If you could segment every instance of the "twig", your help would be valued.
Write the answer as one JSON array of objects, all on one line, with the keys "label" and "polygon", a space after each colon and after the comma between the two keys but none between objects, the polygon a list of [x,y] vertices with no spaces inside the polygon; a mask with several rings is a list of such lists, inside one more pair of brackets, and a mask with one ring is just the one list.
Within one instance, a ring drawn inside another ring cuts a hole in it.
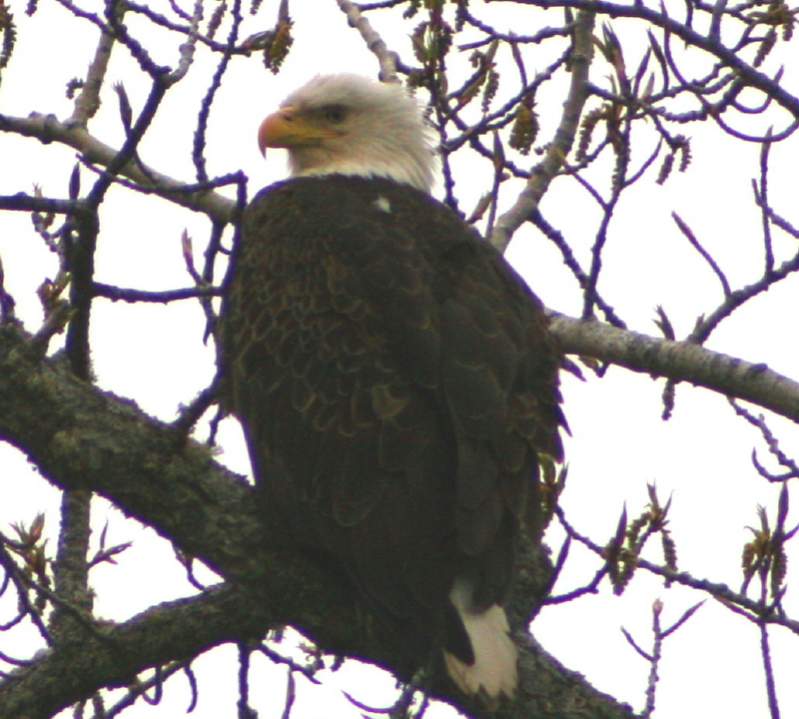
[{"label": "twig", "polygon": [[539,44],[549,38],[569,35],[572,29],[570,25],[543,28],[532,35],[521,35],[504,33],[477,18],[466,6],[463,11],[463,16],[466,22],[486,34],[486,38],[476,41],[462,44],[457,47],[462,50],[474,49],[490,43],[497,39],[504,41],[514,46],[521,44]]},{"label": "twig", "polygon": [[686,339],[691,342],[703,343],[723,320],[749,300],[760,293],[767,291],[778,282],[799,271],[799,251],[795,255],[782,262],[778,267],[751,284],[732,291],[714,311],[702,319]]},{"label": "twig", "polygon": [[286,692],[283,711],[281,715],[281,719],[290,719],[292,710],[296,697],[296,683],[292,669],[287,667],[287,679]]},{"label": "twig", "polygon": [[761,657],[764,670],[770,715],[771,719],[780,719],[780,711],[776,692],[776,688],[770,649],[768,631],[768,625],[764,620],[759,623]]},{"label": "twig", "polygon": [[38,356],[42,357],[46,354],[50,341],[54,336],[63,332],[73,313],[68,302],[63,300],[56,303],[55,307],[47,313],[44,321],[35,334],[31,339],[30,346]]},{"label": "twig", "polygon": [[238,654],[238,687],[237,716],[241,719],[250,719],[255,717],[255,713],[251,707],[249,701],[249,679],[250,659],[252,651],[251,647],[245,642],[240,642],[237,644]]},{"label": "twig", "polygon": [[201,297],[220,296],[223,291],[221,287],[192,287],[173,290],[151,291],[119,287],[94,281],[92,287],[94,296],[108,299],[114,302],[121,301],[132,303],[141,302],[166,304],[171,302]]},{"label": "twig", "polygon": [[[95,715],[94,719],[113,719],[121,714],[122,712],[133,704],[157,683],[161,683],[182,669],[189,671],[190,666],[189,662],[175,662],[160,670],[160,674],[154,672],[153,676],[143,681],[137,680],[135,684],[122,698],[109,708],[100,716]],[[196,682],[193,682],[192,702],[196,702]]]},{"label": "twig", "polygon": [[[48,645],[53,645],[53,639],[50,633],[35,606],[32,606],[26,590],[27,587],[32,587],[37,591],[47,596],[49,592],[40,586],[32,579],[20,571],[4,546],[8,540],[0,534],[0,563],[13,581],[17,591],[19,606],[19,618],[29,617],[41,636]],[[6,630],[19,622],[16,620],[5,625]]]},{"label": "twig", "polygon": [[0,652],[0,660],[12,665],[24,667],[24,666],[28,666],[33,662],[30,660],[18,659],[11,656],[1,651]]},{"label": "twig", "polygon": [[672,212],[672,217],[680,230],[689,242],[709,265],[721,284],[726,299],[731,295],[731,289],[728,281],[724,273],[713,258],[704,248],[698,240],[692,230],[682,218],[676,212]]},{"label": "twig", "polygon": [[[479,143],[480,137],[492,131],[501,129],[514,122],[516,110],[525,97],[535,94],[539,87],[552,78],[556,72],[567,64],[571,53],[569,48],[563,52],[543,70],[538,72],[531,82],[523,87],[514,95],[501,105],[488,113],[476,124],[468,124],[460,118],[457,112],[457,105],[447,114],[446,119],[454,122],[461,134],[455,137],[447,139],[443,149],[450,155],[467,143],[476,151],[488,159],[493,160],[490,149]],[[506,157],[504,169],[516,177],[529,179],[531,173],[518,167]]]},{"label": "twig", "polygon": [[758,429],[767,445],[769,451],[787,471],[784,475],[776,476],[766,471],[759,463],[754,449],[752,455],[753,463],[761,476],[770,481],[778,481],[783,482],[791,478],[799,476],[799,465],[780,449],[778,441],[771,431],[762,415],[756,417],[733,399],[729,398],[730,403],[737,415],[743,418],[751,425]]},{"label": "twig", "polygon": [[[221,85],[222,79],[229,65],[238,35],[242,19],[241,12],[241,0],[234,0],[232,11],[233,19],[227,42],[226,49],[217,67],[201,104],[196,129],[194,135],[192,157],[196,170],[196,177],[199,182],[207,182],[209,178],[207,174],[204,153],[207,126],[212,106],[217,92]],[[203,9],[200,3],[199,8]]]},{"label": "twig", "polygon": [[755,195],[755,203],[766,213],[768,219],[793,238],[799,239],[799,228],[797,228],[787,220],[779,215],[770,207],[763,203],[758,193],[756,183],[753,182],[753,188]]},{"label": "twig", "polygon": [[[785,627],[799,636],[799,622],[774,611],[772,606],[764,607],[762,603],[732,590],[725,584],[697,578],[686,572],[679,572],[655,564],[639,556],[636,560],[636,566],[663,578],[669,582],[689,587],[707,593],[732,611],[736,612],[755,622],[761,620]],[[566,518],[561,508],[557,507],[556,515],[567,534],[585,546],[604,561],[605,557],[605,549],[575,529]]]},{"label": "twig", "polygon": [[[163,682],[171,676],[183,669],[188,669],[190,663],[186,662],[175,662],[164,668],[161,669],[160,675],[155,673],[150,678],[143,681],[137,680],[135,686],[129,689],[127,694],[110,708],[106,709],[104,714],[94,719],[113,719],[118,716],[126,709],[134,703],[158,682]],[[196,684],[192,696],[196,698]]]},{"label": "twig", "polygon": [[595,574],[591,581],[587,584],[574,590],[557,595],[549,596],[544,600],[544,605],[551,605],[567,603],[587,594],[596,594],[602,581],[608,573],[607,567],[603,566]]},{"label": "twig", "polygon": [[622,187],[621,183],[614,183],[611,198],[603,206],[602,217],[591,250],[591,262],[586,283],[583,287],[583,308],[581,318],[588,321],[594,317],[594,308],[597,303],[599,276],[603,266],[603,252],[608,239],[608,230],[621,193]]},{"label": "twig", "polygon": [[664,631],[661,627],[661,616],[663,608],[663,604],[659,598],[652,605],[652,625],[653,645],[651,654],[645,652],[638,647],[631,635],[622,628],[626,638],[641,656],[649,662],[650,668],[646,691],[646,703],[641,719],[649,719],[655,710],[656,692],[659,675],[659,666],[662,658],[663,646],[665,639],[678,630],[699,608],[705,602],[699,602],[685,611],[677,621]]},{"label": "twig", "polygon": [[680,23],[660,11],[639,3],[626,5],[605,0],[550,0],[548,7],[568,7],[615,17],[635,18],[661,28],[681,39],[689,45],[703,50],[717,58],[733,71],[741,81],[771,97],[793,117],[799,117],[799,99],[787,90],[774,83],[772,78],[754,68],[742,59],[742,55],[726,47],[703,32],[694,31],[688,23]]},{"label": "twig", "polygon": [[179,46],[180,57],[177,68],[170,75],[168,79],[169,84],[174,84],[183,79],[187,73],[193,61],[198,37],[199,24],[203,15],[203,7],[202,0],[195,0],[195,4],[188,30],[188,39]]},{"label": "twig", "polygon": [[[780,713],[776,690],[776,686],[772,663],[768,631],[767,614],[765,610],[767,606],[768,588],[767,573],[763,572],[761,578],[760,606],[764,609],[757,621],[760,638],[761,659],[764,671],[768,702],[771,719],[780,719]],[[787,498],[786,490],[787,486],[783,485],[782,494]],[[779,527],[775,529],[775,534],[779,534],[783,530]]]},{"label": "twig", "polygon": [[[222,249],[222,239],[225,229],[225,223],[213,222],[209,240],[204,253],[204,264],[199,286],[213,286],[215,279],[216,262]],[[218,317],[210,297],[200,297],[199,301],[206,318],[206,325],[203,337],[203,342],[207,342],[208,338],[216,331],[218,324]],[[239,184],[237,188],[237,209],[236,216],[241,217],[245,208],[246,189]],[[240,230],[240,222],[234,228],[234,242],[238,242],[238,234]],[[233,266],[229,263],[228,267]]]},{"label": "twig", "polygon": [[320,666],[316,662],[308,667],[298,663],[289,657],[283,655],[273,649],[262,641],[257,648],[258,651],[276,664],[283,664],[287,666],[292,673],[297,672],[301,674],[313,684],[319,685],[320,681],[314,674]]},{"label": "twig", "polygon": [[[161,80],[167,85],[169,80],[167,76],[169,68],[157,64],[143,46],[130,33],[126,25],[122,22],[123,18],[118,9],[122,4],[116,0],[112,0],[105,5],[105,13],[108,24],[117,38],[128,50],[137,62],[142,70],[149,75],[157,83]],[[57,0],[63,3],[64,0]]]},{"label": "twig", "polygon": [[[772,144],[770,141],[763,141],[760,156],[760,173],[759,192],[756,192],[756,199],[757,203],[761,208],[763,232],[763,239],[765,264],[764,275],[769,276],[773,270],[774,264],[774,257],[768,209],[769,208],[768,191],[768,164],[770,151]],[[770,135],[770,131],[766,134]]]},{"label": "twig", "polygon": [[153,120],[167,91],[168,83],[159,77],[153,81],[147,98],[143,107],[125,140],[122,146],[107,166],[108,176],[101,176],[92,188],[87,197],[87,203],[93,208],[97,208],[102,201],[106,192],[111,185],[113,176],[122,170],[134,156],[140,142]]},{"label": "twig", "polygon": [[[183,13],[183,19],[189,21],[190,25],[180,25],[173,22],[164,16],[154,11],[147,6],[129,0],[126,5],[131,12],[135,12],[145,16],[153,23],[174,32],[191,36],[193,32],[195,39],[215,52],[225,52],[227,45],[223,43],[216,42],[212,38],[197,32],[193,31],[190,18]],[[246,43],[243,43],[235,49],[235,54],[246,55],[250,55],[252,51],[251,48],[245,47]]]},{"label": "twig", "polygon": [[188,662],[184,662],[182,668],[188,682],[191,693],[190,703],[186,709],[187,714],[191,713],[196,708],[199,698],[199,693],[197,679],[191,667],[190,661]]},{"label": "twig", "polygon": [[20,192],[13,195],[0,195],[0,210],[53,213],[62,214],[74,214],[86,211],[85,203],[79,200],[59,199],[33,196]]},{"label": "twig", "polygon": [[175,558],[181,565],[186,573],[186,579],[192,586],[200,592],[206,591],[209,588],[197,578],[194,572],[194,564],[195,558],[184,553],[176,544],[172,545]]},{"label": "twig", "polygon": [[212,403],[218,399],[220,379],[218,373],[209,386],[202,390],[194,400],[189,405],[182,409],[179,417],[171,426],[181,440],[185,440],[192,428]]}]

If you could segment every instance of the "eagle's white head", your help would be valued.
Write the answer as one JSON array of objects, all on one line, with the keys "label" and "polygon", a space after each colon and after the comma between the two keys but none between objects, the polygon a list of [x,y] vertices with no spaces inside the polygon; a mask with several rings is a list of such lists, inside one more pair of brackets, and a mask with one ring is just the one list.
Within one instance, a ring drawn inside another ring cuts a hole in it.
[{"label": "eagle's white head", "polygon": [[425,122],[418,104],[400,84],[381,83],[352,73],[316,77],[287,97],[278,111],[266,118],[260,126],[258,140],[262,153],[268,148],[287,148],[292,177],[333,174],[386,177],[428,192],[431,188],[435,161],[431,129]]}]

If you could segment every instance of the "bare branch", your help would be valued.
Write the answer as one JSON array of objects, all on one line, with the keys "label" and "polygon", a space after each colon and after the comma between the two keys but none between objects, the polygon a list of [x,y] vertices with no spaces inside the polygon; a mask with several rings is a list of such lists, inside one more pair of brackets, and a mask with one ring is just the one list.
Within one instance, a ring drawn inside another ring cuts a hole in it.
[{"label": "bare branch", "polygon": [[[753,600],[743,594],[734,592],[725,584],[695,577],[686,571],[679,572],[653,563],[639,556],[636,560],[636,566],[664,579],[671,583],[679,584],[708,594],[729,609],[741,614],[751,621],[757,623],[759,619],[785,627],[795,634],[799,635],[799,622],[775,611],[772,605],[765,606],[759,601]],[[556,510],[556,516],[568,535],[582,544],[605,562],[606,556],[606,549],[575,529],[566,518],[562,509],[559,506]]]},{"label": "bare branch", "polygon": [[553,315],[551,328],[565,352],[592,357],[637,371],[684,381],[752,402],[795,421],[799,421],[799,383],[770,370],[765,364],[749,362],[708,350],[695,344],[656,338],[628,330],[622,330],[596,321],[583,321],[561,315]]},{"label": "bare branch", "polygon": [[75,214],[86,211],[85,203],[78,200],[68,200],[31,196],[21,192],[13,195],[5,196],[0,195],[0,210],[70,214]]},{"label": "bare branch", "polygon": [[572,78],[568,97],[565,103],[563,115],[553,141],[547,150],[545,157],[533,170],[525,188],[520,194],[512,208],[502,215],[498,220],[489,241],[502,252],[506,248],[513,234],[523,222],[529,219],[552,181],[561,168],[573,145],[587,93],[588,73],[592,57],[592,36],[594,24],[594,15],[589,9],[579,13],[574,26],[574,43],[571,57],[572,67]]},{"label": "bare branch", "polygon": [[[580,266],[569,243],[565,240],[561,233],[549,224],[537,208],[532,213],[530,220],[559,250],[563,258],[564,263],[572,273],[581,288],[587,288],[591,280]],[[610,323],[618,328],[625,328],[626,324],[616,313],[615,309],[610,305],[595,291],[594,296],[594,301]]]},{"label": "bare branch", "polygon": [[731,292],[715,310],[700,321],[688,337],[689,341],[701,343],[707,339],[723,319],[727,317],[753,297],[767,291],[778,282],[799,271],[799,251],[789,258],[754,282]]},{"label": "bare branch", "polygon": [[188,30],[188,39],[180,45],[180,57],[177,68],[171,74],[169,80],[170,84],[174,84],[183,79],[187,73],[193,61],[198,37],[199,24],[202,18],[203,12],[203,7],[202,0],[195,0],[194,10],[191,18]]},{"label": "bare branch", "polygon": [[687,224],[676,212],[672,212],[672,217],[682,233],[687,238],[689,242],[709,265],[721,284],[725,297],[729,297],[731,293],[730,285],[724,273],[713,258],[704,248],[698,240],[692,230]]},{"label": "bare branch", "polygon": [[121,301],[132,303],[138,302],[159,303],[165,304],[170,302],[209,296],[219,296],[223,293],[220,287],[196,287],[159,291],[150,291],[128,288],[123,288],[97,282],[93,282],[93,292],[95,296],[107,298],[114,302]]},{"label": "bare branch", "polygon": [[114,36],[105,30],[101,30],[101,35],[92,61],[89,67],[80,92],[75,101],[73,112],[67,123],[80,125],[85,127],[90,119],[94,116],[100,106],[100,101],[99,97],[115,40]]},{"label": "bare branch", "polygon": [[379,79],[384,82],[397,82],[397,55],[388,49],[384,41],[374,29],[369,21],[361,12],[358,6],[349,0],[336,0],[339,7],[346,16],[350,25],[358,30],[367,47],[377,58],[380,68]]},{"label": "bare branch", "polygon": [[[34,137],[45,143],[56,141],[72,147],[77,150],[90,162],[109,167],[118,155],[118,150],[107,145],[89,134],[84,127],[72,126],[60,122],[53,116],[34,113],[26,118],[11,117],[0,114],[0,131],[15,132],[23,136]],[[235,207],[235,202],[216,193],[207,190],[185,193],[181,191],[185,184],[148,167],[140,168],[136,162],[129,162],[118,169],[119,173],[140,184],[143,188],[163,189],[167,198],[178,204],[206,214],[218,221],[229,222]]]},{"label": "bare branch", "polygon": [[766,622],[759,622],[760,638],[761,657],[765,675],[768,700],[770,715],[771,719],[780,719],[781,716],[776,692],[776,687],[769,640],[768,627]]},{"label": "bare branch", "polygon": [[737,415],[742,417],[751,425],[758,429],[767,445],[769,451],[787,471],[783,475],[777,476],[767,472],[758,462],[756,453],[753,449],[752,457],[753,463],[759,474],[769,481],[776,481],[783,482],[789,478],[799,477],[799,465],[781,450],[777,439],[768,426],[763,415],[755,416],[731,398],[730,402]]},{"label": "bare branch", "polygon": [[[242,19],[241,12],[241,0],[234,0],[232,11],[233,19],[227,42],[226,49],[214,73],[201,105],[194,137],[192,157],[196,170],[196,177],[199,182],[207,182],[209,178],[207,174],[204,154],[207,125],[214,100],[221,85],[222,79],[228,67],[237,38]],[[202,5],[198,3],[198,10],[202,10]]]},{"label": "bare branch", "polygon": [[684,41],[689,45],[703,50],[719,59],[747,84],[763,92],[784,108],[795,118],[799,118],[799,99],[774,82],[772,78],[749,65],[733,50],[727,48],[715,39],[692,29],[690,23],[681,23],[672,19],[664,12],[652,9],[642,4],[625,5],[604,0],[551,0],[547,7],[570,7],[581,10],[614,17],[636,18],[663,29]]},{"label": "bare branch", "polygon": [[[90,515],[91,493],[85,490],[71,490],[63,492],[61,506],[61,530],[59,534],[58,551],[53,567],[56,594],[60,599],[89,616],[93,605],[93,595],[88,586],[88,547],[90,535]],[[81,633],[83,626],[75,623],[79,620],[72,613],[64,611],[64,604],[57,604],[51,622],[51,630],[58,641],[63,640],[67,634],[73,637]]]}]

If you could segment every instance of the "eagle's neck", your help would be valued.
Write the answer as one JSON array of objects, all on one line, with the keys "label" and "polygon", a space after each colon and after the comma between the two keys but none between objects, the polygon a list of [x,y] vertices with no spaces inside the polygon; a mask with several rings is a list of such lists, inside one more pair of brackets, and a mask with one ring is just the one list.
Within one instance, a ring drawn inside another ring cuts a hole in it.
[{"label": "eagle's neck", "polygon": [[291,148],[289,152],[290,173],[292,177],[321,176],[336,174],[369,178],[381,177],[412,186],[429,194],[432,186],[435,162],[435,154],[426,141],[419,137],[419,133],[396,131],[390,136],[371,135],[371,139],[362,141],[355,147],[353,143],[341,148],[334,144],[327,146],[308,146]]},{"label": "eagle's neck", "polygon": [[430,192],[431,179],[416,168],[409,166],[405,167],[388,164],[380,166],[372,165],[363,165],[356,162],[332,162],[328,164],[312,166],[307,168],[292,169],[291,177],[303,177],[326,176],[335,174],[349,176],[369,178],[379,177],[387,179],[403,184],[407,184],[425,192]]}]

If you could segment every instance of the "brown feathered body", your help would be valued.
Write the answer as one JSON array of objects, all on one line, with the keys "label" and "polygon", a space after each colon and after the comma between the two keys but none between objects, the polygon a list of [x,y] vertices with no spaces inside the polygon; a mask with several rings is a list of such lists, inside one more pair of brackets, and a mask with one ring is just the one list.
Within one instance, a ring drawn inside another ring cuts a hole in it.
[{"label": "brown feathered body", "polygon": [[335,176],[294,178],[262,190],[247,208],[224,309],[224,344],[231,408],[243,424],[257,482],[263,494],[265,518],[276,542],[287,543],[322,560],[344,576],[379,622],[406,638],[422,662],[439,647],[467,666],[475,661],[473,642],[465,629],[464,612],[476,615],[503,601],[512,577],[515,547],[522,522],[538,530],[538,454],[561,458],[557,380],[558,358],[539,302],[505,261],[452,211],[423,192],[387,179]]}]

